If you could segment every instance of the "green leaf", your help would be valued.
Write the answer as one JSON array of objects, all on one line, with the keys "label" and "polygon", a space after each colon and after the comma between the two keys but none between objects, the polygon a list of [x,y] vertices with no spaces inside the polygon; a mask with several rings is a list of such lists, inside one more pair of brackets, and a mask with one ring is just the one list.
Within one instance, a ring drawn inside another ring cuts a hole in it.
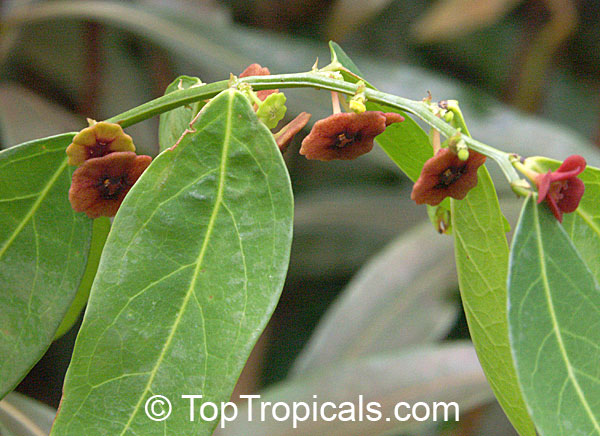
[{"label": "green leaf", "polygon": [[562,227],[546,207],[537,205],[531,195],[526,201],[513,239],[508,285],[510,338],[520,384],[527,404],[540,434],[544,436],[600,435],[600,371],[598,365],[600,354],[600,288]]},{"label": "green leaf", "polygon": [[508,271],[508,246],[505,234],[505,227],[494,186],[485,166],[479,169],[477,186],[471,190],[465,199],[460,201],[451,200],[453,233],[455,238],[455,251],[461,296],[469,327],[470,334],[478,354],[482,367],[499,402],[513,425],[522,436],[535,436],[535,431],[520,391],[509,344],[507,314],[507,296],[506,279]]},{"label": "green leaf", "polygon": [[92,232],[90,247],[87,259],[87,265],[75,297],[61,323],[55,335],[55,339],[59,338],[69,331],[77,321],[88,300],[90,291],[92,285],[99,265],[100,257],[110,229],[110,219],[107,217],[101,217],[93,221]]},{"label": "green leaf", "polygon": [[[164,113],[160,115],[159,128],[159,146],[161,152],[175,145],[180,138],[184,131],[188,128],[191,121],[205,103],[200,101],[188,105],[182,106]],[[165,95],[181,89],[187,89],[195,86],[199,86],[203,83],[198,77],[180,76],[173,81],[165,90]]]},{"label": "green leaf", "polygon": [[362,77],[363,75],[358,67],[350,58],[341,47],[340,45],[333,41],[330,41],[329,44],[331,56],[331,62],[333,63],[337,62],[345,68],[357,76]]},{"label": "green leaf", "polygon": [[0,398],[14,387],[43,354],[50,344],[58,327],[75,295],[85,268],[91,230],[91,221],[82,214],[77,214],[72,210],[68,198],[72,169],[67,166],[66,148],[75,134],[69,133],[26,143],[0,152],[0,357]]},{"label": "green leaf", "polygon": [[[189,422],[189,401],[180,397],[184,394],[204,395],[203,401],[227,401],[248,356],[277,303],[287,271],[292,233],[293,205],[291,186],[285,165],[271,133],[257,118],[247,99],[236,91],[228,89],[205,106],[193,129],[175,149],[159,155],[130,191],[116,216],[105,247],[65,382],[61,409],[52,431],[52,435],[111,434],[142,434],[146,436],[169,434],[211,435],[217,422]],[[174,406],[168,421],[154,422],[145,415],[145,404],[150,397],[159,394],[167,397]],[[109,415],[111,420],[98,420]]]}]

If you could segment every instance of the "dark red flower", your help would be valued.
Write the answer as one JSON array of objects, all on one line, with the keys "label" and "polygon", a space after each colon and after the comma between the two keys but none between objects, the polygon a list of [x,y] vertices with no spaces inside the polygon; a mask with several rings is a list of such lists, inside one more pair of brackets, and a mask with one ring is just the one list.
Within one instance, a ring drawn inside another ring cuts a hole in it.
[{"label": "dark red flower", "polygon": [[[261,65],[254,63],[247,67],[239,76],[240,78],[244,77],[255,76],[261,76],[270,75],[270,70],[266,67],[261,67]],[[257,91],[256,93],[259,99],[263,101],[271,94],[279,92],[279,89],[273,89],[271,90],[265,90]]]},{"label": "dark red flower", "polygon": [[68,164],[78,166],[88,159],[93,158],[101,157],[114,152],[132,152],[136,150],[131,137],[125,133],[119,124],[103,122],[98,122],[82,130],[73,138],[73,142],[67,147],[66,152],[68,156]]},{"label": "dark red flower", "polygon": [[578,155],[572,155],[565,160],[555,172],[549,171],[544,174],[538,174],[534,179],[538,189],[538,204],[545,200],[558,221],[562,223],[562,213],[570,213],[576,210],[583,195],[585,188],[584,184],[577,176],[585,170],[586,162],[584,158]]},{"label": "dark red flower", "polygon": [[302,112],[290,122],[284,126],[281,130],[274,135],[277,144],[281,152],[284,153],[287,149],[290,143],[296,134],[306,126],[312,115],[306,112]]},{"label": "dark red flower", "polygon": [[325,161],[337,159],[346,160],[354,159],[370,151],[373,147],[374,138],[383,132],[388,125],[405,120],[401,115],[394,113],[385,113],[378,111],[368,111],[361,113],[337,113],[315,123],[309,135],[304,138],[300,151],[307,159],[315,159]]},{"label": "dark red flower", "polygon": [[152,157],[143,155],[139,156],[132,152],[114,152],[102,157],[88,159],[73,173],[72,182],[69,192],[69,199],[73,209],[77,212],[84,212],[91,218],[97,218],[101,216],[114,216],[127,193],[151,162]]},{"label": "dark red flower", "polygon": [[465,161],[461,161],[457,155],[447,148],[442,148],[431,158],[427,160],[418,179],[413,187],[411,198],[418,204],[438,205],[445,197],[451,197],[459,200],[464,198],[471,189],[477,185],[477,169],[486,161],[486,156],[473,150],[469,150],[469,158]]}]

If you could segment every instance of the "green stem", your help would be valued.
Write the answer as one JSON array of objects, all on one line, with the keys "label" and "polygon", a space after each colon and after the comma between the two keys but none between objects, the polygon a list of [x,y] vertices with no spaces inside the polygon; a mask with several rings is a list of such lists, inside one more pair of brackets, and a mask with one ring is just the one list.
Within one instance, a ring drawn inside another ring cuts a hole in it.
[{"label": "green stem", "polygon": [[[229,80],[225,80],[198,87],[175,91],[139,106],[105,121],[118,123],[126,127],[183,105],[211,98],[229,87]],[[304,73],[246,77],[238,79],[238,83],[249,83],[254,90],[296,88],[309,87],[339,92],[349,95],[354,95],[358,89],[358,85],[330,78],[318,73],[310,72]],[[411,113],[420,118],[428,124],[438,130],[446,137],[450,137],[457,133],[457,129],[453,127],[432,113],[425,103],[411,100],[367,88],[364,91],[366,98],[370,101]],[[497,162],[510,183],[520,180],[519,175],[513,167],[509,159],[509,153],[503,152],[471,138],[465,135],[463,139],[467,144],[469,148],[484,154]]]}]

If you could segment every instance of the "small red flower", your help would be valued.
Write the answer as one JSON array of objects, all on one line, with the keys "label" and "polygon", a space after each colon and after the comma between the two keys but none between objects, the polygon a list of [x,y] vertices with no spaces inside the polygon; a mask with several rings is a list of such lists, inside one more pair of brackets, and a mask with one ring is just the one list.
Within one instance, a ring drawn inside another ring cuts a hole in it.
[{"label": "small red flower", "polygon": [[123,132],[123,130],[119,124],[103,122],[98,122],[82,130],[73,138],[73,142],[67,147],[66,152],[68,156],[68,164],[78,166],[88,159],[93,158],[101,157],[114,152],[136,151],[131,137]]},{"label": "small red flower", "polygon": [[585,187],[583,181],[576,177],[585,170],[586,162],[584,158],[578,155],[572,155],[565,160],[555,172],[549,171],[544,174],[538,174],[533,178],[538,188],[538,204],[545,200],[557,220],[562,223],[562,213],[570,213],[576,210],[584,193]]},{"label": "small red flower", "polygon": [[378,111],[368,111],[361,113],[337,113],[315,123],[309,135],[304,138],[300,151],[307,159],[313,159],[328,161],[336,159],[347,160],[354,159],[370,151],[374,145],[374,138],[383,132],[388,125],[405,120],[401,115],[394,113],[385,113]]},{"label": "small red flower", "polygon": [[477,185],[477,169],[486,161],[486,156],[473,150],[469,150],[469,158],[465,161],[461,161],[456,154],[447,148],[442,148],[433,157],[426,161],[418,180],[413,187],[411,198],[418,204],[438,205],[445,197],[451,197],[459,200],[464,198],[471,189]]},{"label": "small red flower", "polygon": [[[270,75],[270,71],[267,67],[263,67],[256,63],[254,63],[247,67],[239,76],[240,78],[244,77],[255,76],[263,76]],[[256,94],[259,99],[263,101],[271,94],[279,92],[279,89],[273,89],[271,90],[265,90],[257,91]]]},{"label": "small red flower", "polygon": [[77,212],[84,212],[91,218],[97,218],[101,216],[114,216],[127,193],[151,162],[152,157],[143,155],[139,156],[132,152],[114,152],[102,157],[88,159],[73,173],[72,182],[69,192],[69,199],[73,209]]},{"label": "small red flower", "polygon": [[290,122],[284,126],[281,130],[274,135],[277,144],[281,152],[284,153],[287,149],[290,143],[296,134],[306,126],[312,115],[306,112],[302,112],[295,118]]}]

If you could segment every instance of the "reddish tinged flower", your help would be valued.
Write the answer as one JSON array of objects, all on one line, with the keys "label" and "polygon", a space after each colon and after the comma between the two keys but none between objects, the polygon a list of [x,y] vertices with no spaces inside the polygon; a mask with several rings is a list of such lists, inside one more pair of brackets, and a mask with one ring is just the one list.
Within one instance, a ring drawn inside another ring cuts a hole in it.
[{"label": "reddish tinged flower", "polygon": [[346,160],[354,159],[370,151],[373,147],[374,138],[383,132],[388,125],[405,120],[401,115],[394,113],[385,113],[377,111],[367,111],[362,113],[337,113],[315,123],[309,135],[304,138],[300,151],[307,159],[315,159],[325,161],[337,159]]},{"label": "reddish tinged flower", "polygon": [[[244,77],[253,76],[261,76],[270,75],[270,70],[266,67],[261,67],[261,65],[254,63],[247,67],[239,76],[240,78]],[[263,101],[271,94],[279,92],[279,89],[273,89],[271,90],[265,90],[257,91],[256,93],[259,99]]]},{"label": "reddish tinged flower", "polygon": [[431,158],[425,163],[419,178],[413,187],[411,198],[418,204],[438,205],[444,198],[449,197],[461,200],[467,195],[468,191],[477,185],[477,170],[486,161],[486,156],[473,150],[469,150],[469,157],[466,161],[462,161],[449,148],[442,148]]},{"label": "reddish tinged flower", "polygon": [[295,118],[291,122],[287,124],[278,132],[274,135],[277,144],[281,152],[284,153],[287,149],[292,140],[297,133],[304,128],[310,119],[312,115],[306,112],[302,112]]},{"label": "reddish tinged flower", "polygon": [[112,123],[100,122],[92,125],[82,130],[73,138],[73,142],[67,147],[66,152],[68,156],[68,164],[78,166],[88,159],[101,157],[113,152],[132,152],[136,150],[131,137],[124,133],[120,125]]},{"label": "reddish tinged flower", "polygon": [[123,200],[130,189],[151,162],[152,157],[143,155],[139,156],[132,152],[115,152],[102,157],[87,159],[73,174],[69,197],[72,207],[77,212],[84,212],[91,218],[97,218],[101,216],[114,216]]},{"label": "reddish tinged flower", "polygon": [[537,185],[538,189],[538,203],[545,200],[557,220],[562,223],[562,213],[570,213],[576,210],[584,193],[585,187],[583,181],[576,177],[585,170],[586,162],[584,158],[578,155],[572,155],[565,160],[555,172],[549,171],[544,174],[538,174],[534,177],[534,181]]}]

